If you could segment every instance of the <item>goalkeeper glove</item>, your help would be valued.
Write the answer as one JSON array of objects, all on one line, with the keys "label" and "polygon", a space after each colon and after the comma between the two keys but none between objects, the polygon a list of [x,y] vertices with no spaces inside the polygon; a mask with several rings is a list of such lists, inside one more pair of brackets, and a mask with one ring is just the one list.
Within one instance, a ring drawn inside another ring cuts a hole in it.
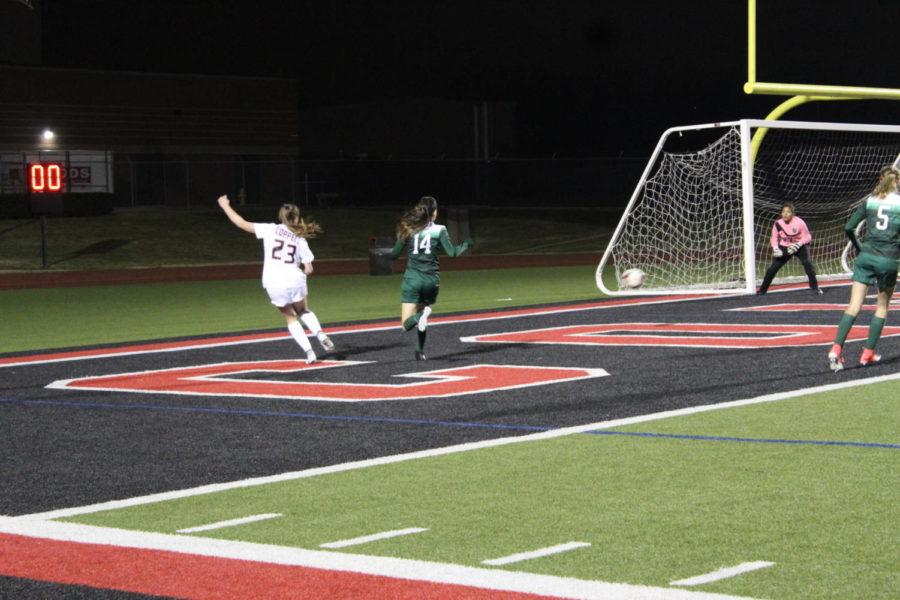
[{"label": "goalkeeper glove", "polygon": [[783,253],[780,247],[777,247],[773,249],[773,256],[777,258],[783,257]]},{"label": "goalkeeper glove", "polygon": [[800,246],[800,244],[796,243],[792,243],[794,244],[789,245],[787,250],[789,254],[793,254],[797,252]]}]

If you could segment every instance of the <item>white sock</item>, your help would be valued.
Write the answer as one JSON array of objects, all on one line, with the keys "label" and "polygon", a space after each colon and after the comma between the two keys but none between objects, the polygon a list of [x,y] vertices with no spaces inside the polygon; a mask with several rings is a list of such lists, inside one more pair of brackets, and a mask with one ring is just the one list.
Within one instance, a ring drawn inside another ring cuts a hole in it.
[{"label": "white sock", "polygon": [[300,347],[306,352],[310,351],[312,348],[310,343],[302,326],[297,320],[288,324],[288,329],[292,336]]},{"label": "white sock", "polygon": [[425,306],[417,324],[418,331],[423,332],[427,329],[427,324],[428,318],[432,311],[431,307]]},{"label": "white sock", "polygon": [[313,335],[315,335],[320,339],[324,336],[321,326],[315,314],[311,311],[307,310],[300,315],[300,319],[307,327]]}]

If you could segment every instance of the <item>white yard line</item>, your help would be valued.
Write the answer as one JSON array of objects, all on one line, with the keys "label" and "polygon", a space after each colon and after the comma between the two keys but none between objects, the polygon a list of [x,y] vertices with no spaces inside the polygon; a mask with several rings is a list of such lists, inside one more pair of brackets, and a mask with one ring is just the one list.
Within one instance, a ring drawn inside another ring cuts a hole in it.
[{"label": "white yard line", "polygon": [[527,552],[517,553],[504,557],[482,561],[483,565],[499,566],[552,555],[570,551],[580,548],[592,546],[590,543],[573,541]]},{"label": "white yard line", "polygon": [[682,416],[783,400],[815,393],[839,390],[876,383],[900,380],[900,373],[886,375],[795,390],[728,402],[679,409],[563,428],[519,436],[505,437],[370,459],[262,477],[253,478],[137,497],[14,517],[20,520],[38,520],[62,518],[189,497],[235,489],[244,488],[402,462],[512,444],[551,439],[582,433]]},{"label": "white yard line", "polygon": [[408,535],[428,531],[427,528],[414,527],[410,528],[382,532],[374,534],[348,539],[320,544],[320,548],[334,549],[363,544],[375,541]]},{"label": "white yard line", "polygon": [[693,586],[700,585],[732,577],[748,572],[773,566],[776,563],[765,561],[750,562],[742,563],[736,566],[724,568],[702,575],[680,580],[672,581],[670,585],[689,586]]},{"label": "white yard line", "polygon": [[753,600],[749,598],[679,589],[606,582],[424,561],[297,548],[211,538],[142,532],[50,521],[26,521],[10,518],[0,520],[0,532],[37,538],[88,544],[114,545],[123,548],[168,551],[202,556],[366,574],[400,579],[466,586],[475,588],[536,594],[553,597],[606,600]]},{"label": "white yard line", "polygon": [[198,526],[181,529],[177,530],[177,533],[196,533],[246,524],[280,517],[284,516],[280,513],[268,513],[227,520]]}]

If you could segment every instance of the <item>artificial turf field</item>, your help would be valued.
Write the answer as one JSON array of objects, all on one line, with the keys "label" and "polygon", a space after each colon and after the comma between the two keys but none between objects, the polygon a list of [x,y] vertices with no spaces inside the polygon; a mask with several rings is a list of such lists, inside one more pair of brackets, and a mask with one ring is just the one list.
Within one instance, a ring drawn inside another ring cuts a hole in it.
[{"label": "artificial turf field", "polygon": [[[830,374],[823,359],[848,289],[836,286],[823,298],[792,290],[760,298],[593,300],[522,310],[497,309],[446,316],[445,295],[430,329],[426,364],[410,361],[413,341],[390,322],[328,325],[338,349],[317,370],[282,363],[297,357],[293,342],[277,330],[222,338],[192,337],[166,349],[90,358],[58,351],[31,365],[34,348],[17,347],[3,359],[2,465],[6,480],[0,504],[2,519],[0,545],[0,597],[127,598],[141,594],[198,597],[483,597],[513,592],[595,597],[893,598],[898,588],[896,489],[900,330],[886,328],[881,365]],[[244,363],[245,372],[189,373],[160,382],[149,374],[223,363]],[[689,585],[691,578],[747,563],[757,567],[742,574]],[[181,530],[256,515],[268,516],[252,523],[178,534]],[[390,531],[407,534],[323,549],[324,545]],[[474,373],[489,364],[529,375],[511,382],[503,370]],[[555,546],[557,554],[514,560],[519,554]],[[448,379],[397,377],[427,371]],[[218,484],[203,494],[170,492]],[[854,359],[861,343],[847,343],[848,359]],[[136,372],[143,375],[112,380],[105,376]],[[475,379],[482,391],[456,386]],[[104,502],[128,499],[114,510]]]}]

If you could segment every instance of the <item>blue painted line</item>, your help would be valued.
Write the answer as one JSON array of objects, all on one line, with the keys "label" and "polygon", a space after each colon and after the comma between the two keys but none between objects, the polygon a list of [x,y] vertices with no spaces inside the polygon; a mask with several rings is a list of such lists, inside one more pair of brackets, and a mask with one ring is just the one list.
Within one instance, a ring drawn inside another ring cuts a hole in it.
[{"label": "blue painted line", "polygon": [[126,410],[148,410],[172,412],[270,417],[281,417],[333,421],[446,426],[469,428],[527,431],[546,431],[554,428],[539,426],[517,425],[413,419],[337,415],[321,415],[312,413],[273,411],[265,411],[249,409],[184,406],[174,406],[143,404],[124,404],[47,400],[9,399],[0,398],[0,404],[40,405],[73,408],[84,408]]},{"label": "blue painted line", "polygon": [[674,439],[698,441],[734,442],[802,445],[837,446],[900,449],[900,444],[855,442],[846,441],[802,440],[758,438],[751,438],[716,436],[690,435],[632,432],[624,432],[604,430],[585,432],[594,435],[608,435]]},{"label": "blue painted line", "polygon": [[[175,406],[144,404],[124,404],[47,400],[9,399],[0,398],[0,404],[9,404],[55,406],[71,408],[83,408],[125,410],[151,410],[155,411],[264,417],[277,417],[332,421],[440,426],[467,428],[539,432],[552,430],[556,427],[462,422],[435,420],[337,415],[322,415],[310,413],[213,407]],[[584,433],[592,435],[622,436],[677,439],[681,440],[802,445],[839,446],[900,449],[900,444],[810,440],[801,440],[672,434],[637,432],[626,432],[607,430],[597,430]]]}]

